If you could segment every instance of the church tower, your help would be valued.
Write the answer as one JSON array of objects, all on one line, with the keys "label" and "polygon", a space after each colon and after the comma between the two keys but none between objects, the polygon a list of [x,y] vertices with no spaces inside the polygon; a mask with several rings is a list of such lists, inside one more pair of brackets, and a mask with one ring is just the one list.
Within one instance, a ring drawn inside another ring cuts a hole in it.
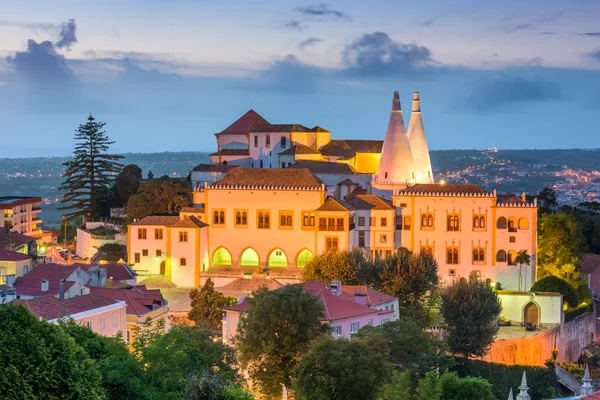
[{"label": "church tower", "polygon": [[415,179],[416,183],[433,183],[434,181],[430,158],[428,147],[425,135],[421,113],[419,92],[414,92],[413,96],[412,113],[410,119],[408,131],[408,138],[414,160]]},{"label": "church tower", "polygon": [[380,184],[394,186],[400,184],[410,184],[415,182],[415,173],[414,169],[413,156],[407,135],[400,103],[399,92],[394,92],[393,104],[381,154],[380,162],[377,174],[377,183]]}]

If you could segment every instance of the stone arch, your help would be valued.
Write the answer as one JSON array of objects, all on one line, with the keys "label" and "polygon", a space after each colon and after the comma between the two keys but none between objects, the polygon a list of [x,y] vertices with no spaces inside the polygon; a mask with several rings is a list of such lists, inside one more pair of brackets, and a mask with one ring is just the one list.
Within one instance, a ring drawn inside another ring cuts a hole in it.
[{"label": "stone arch", "polygon": [[533,300],[528,301],[523,307],[523,323],[525,324],[529,323],[533,323],[537,326],[539,326],[540,319],[541,313],[541,309],[538,303]]},{"label": "stone arch", "polygon": [[240,254],[239,261],[239,265],[242,266],[259,266],[260,262],[260,258],[257,252],[251,247],[247,247],[247,248],[243,250]]},{"label": "stone arch", "polygon": [[232,259],[231,254],[226,248],[221,246],[213,253],[212,262],[213,265],[222,265],[231,266],[232,264]]},{"label": "stone arch", "polygon": [[515,260],[518,254],[516,250],[509,250],[507,254],[507,261],[508,265],[516,265]]},{"label": "stone arch", "polygon": [[518,228],[521,230],[528,230],[529,228],[529,222],[527,218],[525,217],[521,217],[518,221]]},{"label": "stone arch", "polygon": [[497,229],[506,229],[507,227],[507,219],[504,217],[499,217],[497,221]]},{"label": "stone arch", "polygon": [[296,263],[297,267],[305,267],[309,260],[314,257],[314,254],[310,250],[305,248],[299,252],[296,258]]},{"label": "stone arch", "polygon": [[516,232],[518,227],[518,221],[516,217],[510,217],[508,220],[508,228],[509,232]]},{"label": "stone arch", "polygon": [[270,267],[287,267],[288,261],[287,255],[286,254],[283,250],[279,248],[275,248],[269,253],[268,260],[268,264],[266,264]]}]

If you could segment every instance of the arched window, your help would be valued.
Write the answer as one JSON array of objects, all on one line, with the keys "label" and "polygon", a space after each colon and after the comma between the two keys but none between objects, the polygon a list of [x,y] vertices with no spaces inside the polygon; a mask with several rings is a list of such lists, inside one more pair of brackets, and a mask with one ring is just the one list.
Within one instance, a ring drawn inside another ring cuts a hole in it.
[{"label": "arched window", "polygon": [[473,262],[476,263],[484,263],[485,261],[485,251],[483,248],[479,247],[475,248],[474,247],[472,254]]},{"label": "arched window", "polygon": [[481,216],[479,217],[480,219],[480,228],[486,228],[486,223],[485,216]]},{"label": "arched window", "polygon": [[456,247],[448,247],[447,250],[447,264],[459,264],[459,249]]},{"label": "arched window", "polygon": [[506,252],[503,250],[499,250],[497,253],[496,257],[496,261],[499,262],[506,262]]},{"label": "arched window", "polygon": [[477,214],[473,216],[473,228],[476,229],[485,229],[486,227],[485,215]]},{"label": "arched window", "polygon": [[258,266],[259,264],[259,258],[258,254],[255,250],[251,248],[246,248],[248,249],[244,250],[240,257],[240,266]]},{"label": "arched window", "polygon": [[219,222],[220,224],[224,224],[225,222],[225,213],[224,211],[220,211],[219,214]]},{"label": "arched window", "polygon": [[518,221],[518,228],[522,230],[528,230],[529,228],[529,223],[527,218],[523,217],[521,217]]},{"label": "arched window", "polygon": [[473,220],[473,227],[476,228],[480,228],[480,218],[477,216],[475,216]]},{"label": "arched window", "polygon": [[518,224],[516,217],[510,217],[508,221],[508,228],[509,232],[517,232],[517,228]]},{"label": "arched window", "polygon": [[432,214],[428,214],[427,220],[428,224],[429,227],[433,227],[433,218]]},{"label": "arched window", "polygon": [[427,215],[425,214],[423,214],[421,220],[421,226],[424,227],[428,226],[427,221]]},{"label": "arched window", "polygon": [[517,256],[517,252],[514,250],[510,250],[507,255],[507,259],[508,265],[516,265],[516,264],[515,260]]},{"label": "arched window", "polygon": [[497,229],[506,229],[507,227],[507,221],[505,217],[499,217],[497,221]]},{"label": "arched window", "polygon": [[241,213],[242,212],[238,211],[236,213],[236,225],[242,225],[242,222]]},{"label": "arched window", "polygon": [[458,231],[460,230],[459,221],[459,216],[456,214],[449,214],[447,218],[447,231]]},{"label": "arched window", "polygon": [[219,224],[219,213],[218,211],[214,211],[213,216],[213,223],[215,224]]},{"label": "arched window", "polygon": [[229,266],[232,265],[232,259],[231,254],[226,248],[222,247],[219,247],[215,252],[213,256],[213,265],[225,265]]},{"label": "arched window", "polygon": [[288,263],[286,254],[281,250],[282,249],[277,248],[270,253],[268,261],[268,266],[271,267],[287,267],[287,263]]},{"label": "arched window", "polygon": [[261,158],[260,163],[260,168],[263,168],[263,161]]},{"label": "arched window", "polygon": [[313,257],[313,253],[306,249],[300,252],[297,257],[297,266],[300,267],[305,267],[309,260]]},{"label": "arched window", "polygon": [[433,257],[433,247],[428,245],[424,245],[426,246],[422,246],[420,252],[423,254],[429,255],[429,256]]}]

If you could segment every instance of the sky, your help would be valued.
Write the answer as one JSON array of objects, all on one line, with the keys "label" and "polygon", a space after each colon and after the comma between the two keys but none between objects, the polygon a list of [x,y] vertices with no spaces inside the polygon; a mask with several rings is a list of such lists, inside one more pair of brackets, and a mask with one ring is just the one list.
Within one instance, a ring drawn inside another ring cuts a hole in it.
[{"label": "sky", "polygon": [[399,90],[407,123],[410,115],[412,92],[420,91],[423,120],[430,149],[600,148],[600,0],[430,0],[426,1],[386,0],[321,2],[272,0],[144,0],[83,2],[78,0],[0,1],[0,157],[18,157],[68,155],[72,152],[74,131],[91,114],[105,125],[115,152],[215,151],[215,135],[251,108],[272,123],[296,123],[311,127],[318,124],[332,132],[332,138],[384,139],[393,92]]}]

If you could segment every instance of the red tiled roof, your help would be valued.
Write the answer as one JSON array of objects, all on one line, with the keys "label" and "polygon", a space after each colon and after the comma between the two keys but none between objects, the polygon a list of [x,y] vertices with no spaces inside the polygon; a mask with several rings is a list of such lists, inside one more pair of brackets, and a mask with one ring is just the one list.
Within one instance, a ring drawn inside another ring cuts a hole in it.
[{"label": "red tiled roof", "polygon": [[485,190],[474,184],[437,184],[416,184],[399,191],[399,195],[408,194],[434,194],[438,193],[449,194],[489,194]]},{"label": "red tiled roof", "polygon": [[320,152],[312,148],[302,144],[295,144],[289,148],[279,153],[279,155],[286,155],[307,154],[320,154]]},{"label": "red tiled roof", "polygon": [[351,193],[346,196],[346,199],[347,201],[353,198],[358,195],[364,195],[368,192],[366,188],[356,187]]},{"label": "red tiled roof", "polygon": [[33,204],[40,203],[42,201],[41,197],[36,197],[14,196],[2,196],[0,199],[0,209],[11,209],[16,206],[21,205],[33,203]]},{"label": "red tiled roof", "polygon": [[228,185],[265,186],[273,187],[274,186],[288,187],[293,186],[300,186],[320,189],[323,182],[309,170],[305,169],[286,168],[284,169],[276,168],[270,169],[248,168],[236,168],[228,172],[224,176],[211,187],[218,188]]},{"label": "red tiled roof", "polygon": [[191,213],[201,213],[201,214],[205,213],[205,208],[193,207],[182,207],[180,210],[180,212]]},{"label": "red tiled roof", "polygon": [[284,286],[276,280],[272,279],[265,279],[255,278],[251,279],[239,278],[220,288],[221,291],[227,290],[230,291],[245,291],[249,292],[258,290],[265,287],[270,290],[274,290]]},{"label": "red tiled roof", "polygon": [[15,246],[19,246],[25,244],[27,244],[33,241],[37,241],[39,239],[34,237],[33,237],[21,234],[22,233],[14,232],[10,232],[9,234],[9,238],[10,242],[14,244]]},{"label": "red tiled roof", "polygon": [[271,124],[256,112],[251,109],[229,126],[218,134],[246,134],[250,132],[259,130],[270,126]]},{"label": "red tiled roof", "polygon": [[[54,296],[59,294],[60,288],[60,279],[46,279],[49,285],[47,291],[42,291],[41,284],[42,278],[31,278],[28,273],[27,275],[17,278],[14,285],[17,294],[25,296],[42,296],[49,295]],[[76,283],[71,281],[65,281],[63,287],[65,292],[68,290]]]},{"label": "red tiled roof", "polygon": [[67,299],[61,300],[53,296],[44,296],[33,299],[25,300],[15,300],[18,304],[22,304],[28,308],[35,315],[46,320],[51,320],[71,316],[75,314],[93,310],[99,308],[118,303],[116,301],[96,293],[92,293]]},{"label": "red tiled roof", "polygon": [[347,211],[351,210],[351,206],[346,203],[345,201],[329,196],[325,201],[316,211]]},{"label": "red tiled roof", "polygon": [[211,154],[211,156],[248,156],[249,154],[249,150],[247,149],[221,149],[221,150]]},{"label": "red tiled roof", "polygon": [[320,149],[321,154],[325,156],[336,156],[345,159],[353,158],[358,153],[381,153],[383,145],[383,141],[379,140],[345,140],[332,140]]},{"label": "red tiled roof", "polygon": [[253,130],[252,132],[329,132],[329,131],[319,126],[316,126],[312,128],[309,128],[303,125],[299,124],[271,124],[265,127]]},{"label": "red tiled roof", "polygon": [[130,289],[119,289],[99,288],[91,287],[90,290],[93,293],[98,293],[106,297],[116,300],[122,300],[126,302],[127,306],[126,314],[133,315],[142,316],[152,311],[154,305],[161,308],[163,298],[160,290],[148,290],[143,284],[138,286],[135,286]]},{"label": "red tiled roof", "polygon": [[0,261],[10,262],[14,262],[27,260],[31,258],[30,256],[15,251],[5,250],[0,249]]},{"label": "red tiled roof", "polygon": [[367,298],[367,305],[373,307],[371,306],[376,306],[382,303],[386,303],[395,300],[396,298],[387,294],[373,289],[367,286],[363,285],[342,285],[342,296],[344,296],[351,300],[354,300],[354,296],[357,291],[362,294],[366,294]]},{"label": "red tiled roof", "polygon": [[199,220],[197,217],[193,216],[187,216],[185,217],[174,224],[171,225],[171,227],[188,228],[202,228],[208,226],[207,224]]},{"label": "red tiled roof", "polygon": [[521,204],[526,202],[521,199],[521,198],[510,192],[507,192],[507,193],[500,195],[497,196],[497,202],[500,203]]},{"label": "red tiled roof", "polygon": [[27,278],[34,279],[58,280],[66,278],[72,274],[76,269],[76,268],[72,266],[68,266],[60,264],[41,264],[30,270],[26,276]]},{"label": "red tiled roof", "polygon": [[581,397],[580,396],[580,400],[600,400],[600,391],[597,391],[597,392]]},{"label": "red tiled roof", "polygon": [[179,216],[147,216],[139,220],[130,224],[131,225],[153,225],[170,226],[174,224],[180,220]]},{"label": "red tiled roof", "polygon": [[290,166],[289,168],[305,168],[309,170],[314,173],[325,173],[340,174],[355,175],[360,173],[348,164],[344,163],[322,161],[308,160],[299,160]]},{"label": "red tiled roof", "polygon": [[205,164],[203,163],[198,165],[191,170],[194,172],[207,172],[220,173],[224,173],[228,171],[233,168],[238,168],[241,166],[226,164],[227,165],[221,164]]},{"label": "red tiled roof", "polygon": [[350,205],[356,210],[392,210],[395,208],[386,201],[375,195],[358,194],[347,200]]},{"label": "red tiled roof", "polygon": [[354,185],[358,185],[349,178],[346,178],[346,179],[342,181],[337,184],[339,186]]}]

